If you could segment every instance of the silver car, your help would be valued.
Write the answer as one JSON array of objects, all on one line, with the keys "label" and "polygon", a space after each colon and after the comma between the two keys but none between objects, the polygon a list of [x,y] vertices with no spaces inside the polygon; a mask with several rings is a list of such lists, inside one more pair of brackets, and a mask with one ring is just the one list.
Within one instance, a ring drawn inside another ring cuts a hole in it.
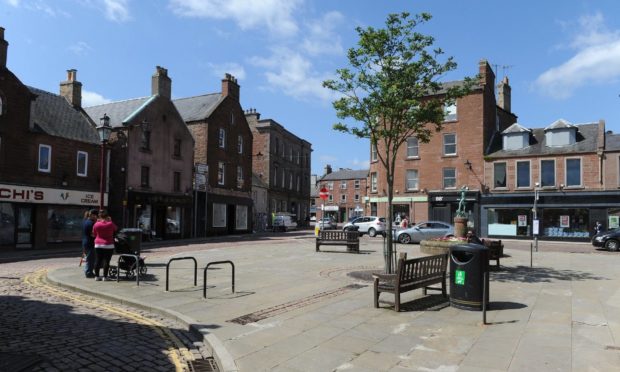
[{"label": "silver car", "polygon": [[381,217],[371,216],[362,216],[347,223],[343,228],[344,232],[350,229],[350,226],[354,225],[359,227],[358,232],[362,235],[367,233],[370,237],[374,237],[378,234],[384,235],[386,230],[386,222],[385,218]]},{"label": "silver car", "polygon": [[337,229],[337,223],[333,220],[330,218],[326,217],[319,220],[319,228],[322,230]]},{"label": "silver car", "polygon": [[424,221],[416,224],[408,228],[397,230],[393,238],[397,241],[404,244],[413,243],[418,243],[423,240],[438,238],[449,236],[454,234],[454,227],[447,223],[439,221]]}]

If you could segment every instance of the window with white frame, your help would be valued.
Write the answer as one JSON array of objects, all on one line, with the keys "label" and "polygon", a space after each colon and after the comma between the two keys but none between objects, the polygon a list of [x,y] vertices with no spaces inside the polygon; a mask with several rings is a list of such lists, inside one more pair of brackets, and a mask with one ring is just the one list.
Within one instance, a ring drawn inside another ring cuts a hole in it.
[{"label": "window with white frame", "polygon": [[456,188],[456,169],[454,168],[443,168],[443,188],[446,189],[451,189]]},{"label": "window with white frame", "polygon": [[555,160],[541,160],[541,177],[540,182],[542,187],[555,187]]},{"label": "window with white frame", "polygon": [[226,227],[226,219],[227,221],[226,211],[227,205],[225,204],[217,203],[213,203],[213,209],[212,226],[215,227]]},{"label": "window with white frame", "polygon": [[407,158],[415,158],[419,156],[419,145],[417,137],[410,137],[408,138],[407,139]]},{"label": "window with white frame", "polygon": [[456,155],[456,134],[452,133],[448,133],[443,135],[443,155],[445,156],[452,155]]},{"label": "window with white frame", "polygon": [[371,186],[371,192],[377,192],[377,174],[376,172],[372,172],[370,176]]},{"label": "window with white frame", "polygon": [[242,154],[243,152],[243,138],[240,134],[238,137],[238,144],[237,142],[238,148],[238,154]]},{"label": "window with white frame", "polygon": [[356,189],[360,189],[360,180],[354,180],[354,188]]},{"label": "window with white frame", "polygon": [[328,197],[328,202],[333,202],[333,194],[329,194]]},{"label": "window with white frame", "polygon": [[419,189],[419,183],[418,170],[413,169],[409,169],[406,173],[406,187],[407,191],[414,191]]},{"label": "window with white frame", "polygon": [[40,144],[39,146],[38,167],[38,171],[47,173],[51,172],[51,160],[52,148],[48,145]]},{"label": "window with white frame", "polygon": [[223,162],[218,162],[218,185],[224,185],[225,183],[225,163]]},{"label": "window with white frame", "polygon": [[566,187],[577,187],[582,186],[581,167],[581,158],[570,158],[566,160]]},{"label": "window with white frame", "polygon": [[327,186],[328,190],[332,191],[334,186],[333,182],[329,181],[331,182],[328,182]]},{"label": "window with white frame", "polygon": [[243,167],[241,166],[237,166],[237,188],[242,188],[244,184],[244,180]]},{"label": "window with white frame", "polygon": [[226,144],[225,138],[226,134],[225,133],[225,129],[221,128],[220,127],[219,132],[218,144],[220,148],[225,148]]},{"label": "window with white frame", "polygon": [[344,180],[342,182],[341,180],[340,189],[347,189],[347,182],[348,181]]},{"label": "window with white frame", "polygon": [[355,202],[359,202],[360,200],[360,196],[359,194],[355,194],[354,196],[354,200]]},{"label": "window with white frame", "polygon": [[346,203],[347,197],[347,195],[345,194],[341,194],[340,201],[342,203]]},{"label": "window with white frame", "polygon": [[371,147],[371,161],[377,161],[378,157],[377,151],[377,147],[376,144],[372,144]]},{"label": "window with white frame", "polygon": [[530,161],[516,161],[516,188],[527,188],[531,187],[530,165]]},{"label": "window with white frame", "polygon": [[457,106],[456,101],[455,103],[445,106],[445,112],[444,121],[456,121],[457,119]]},{"label": "window with white frame", "polygon": [[504,162],[498,162],[494,163],[494,180],[493,187],[496,188],[504,188],[507,186],[506,179],[506,163]]},{"label": "window with white frame", "polygon": [[83,177],[87,177],[88,165],[88,153],[83,151],[78,151],[77,154],[77,175]]}]

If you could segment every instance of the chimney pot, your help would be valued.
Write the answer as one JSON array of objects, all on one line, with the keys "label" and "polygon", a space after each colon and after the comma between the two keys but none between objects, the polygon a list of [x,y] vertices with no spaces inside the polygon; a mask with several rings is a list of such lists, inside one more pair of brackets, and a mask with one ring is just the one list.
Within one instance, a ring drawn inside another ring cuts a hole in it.
[{"label": "chimney pot", "polygon": [[498,106],[507,112],[511,112],[511,88],[509,84],[509,79],[505,76],[502,80],[498,87]]},{"label": "chimney pot", "polygon": [[230,74],[226,72],[224,79],[222,79],[222,93],[221,93],[224,98],[229,96],[234,99],[238,101],[240,97],[240,88],[235,77]]},{"label": "chimney pot", "polygon": [[68,69],[67,72],[67,80],[60,83],[60,95],[64,97],[74,108],[81,108],[81,103],[82,95],[81,90],[82,86],[81,82],[77,81],[77,69]]}]

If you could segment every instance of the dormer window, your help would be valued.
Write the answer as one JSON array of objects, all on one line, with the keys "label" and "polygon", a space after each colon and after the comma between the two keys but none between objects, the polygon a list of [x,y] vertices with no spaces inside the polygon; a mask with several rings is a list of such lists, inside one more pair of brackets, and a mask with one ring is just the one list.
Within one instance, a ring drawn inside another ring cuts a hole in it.
[{"label": "dormer window", "polygon": [[576,143],[576,139],[577,127],[573,125],[565,120],[560,119],[545,128],[545,138],[546,146],[551,147],[563,146],[572,145]]},{"label": "dormer window", "polygon": [[529,146],[529,142],[531,130],[524,127],[517,123],[515,123],[508,128],[502,132],[502,147],[504,151],[519,150],[525,148]]}]

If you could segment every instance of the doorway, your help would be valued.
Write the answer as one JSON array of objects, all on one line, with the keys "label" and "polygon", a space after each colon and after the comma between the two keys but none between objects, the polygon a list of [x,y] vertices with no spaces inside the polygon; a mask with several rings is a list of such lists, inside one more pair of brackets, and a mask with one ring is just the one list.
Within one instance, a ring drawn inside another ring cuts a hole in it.
[{"label": "doorway", "polygon": [[16,226],[15,230],[16,238],[16,248],[32,248],[33,232],[33,225],[32,221],[33,209],[31,206],[16,206],[15,208]]}]

